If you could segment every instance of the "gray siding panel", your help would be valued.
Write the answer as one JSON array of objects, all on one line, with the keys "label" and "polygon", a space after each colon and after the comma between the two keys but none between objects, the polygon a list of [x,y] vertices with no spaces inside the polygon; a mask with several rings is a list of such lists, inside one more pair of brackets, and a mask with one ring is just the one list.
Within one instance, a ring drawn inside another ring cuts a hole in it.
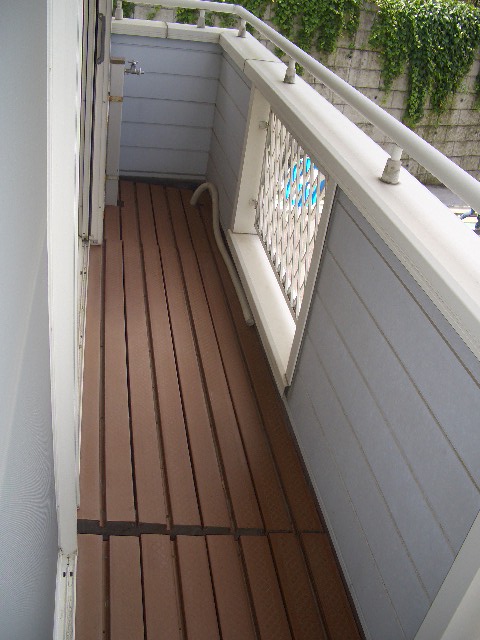
[{"label": "gray siding panel", "polygon": [[[358,602],[372,638],[399,637],[413,638],[480,508],[477,477],[480,403],[478,380],[480,365],[395,257],[342,192],[336,200],[296,376],[287,400],[297,437]],[[381,604],[362,596],[364,576],[358,573],[359,555],[366,564],[371,553],[375,565],[368,568],[373,581],[381,580],[389,599]],[[378,617],[386,617],[397,628],[397,636],[378,629]],[[357,538],[359,527],[368,541],[368,552]],[[335,469],[338,477],[332,480],[324,471],[326,464]],[[348,517],[357,527],[344,530]]]},{"label": "gray siding panel", "polygon": [[[141,76],[125,75],[120,162],[120,174],[125,175],[149,176],[205,179],[221,61],[221,48],[216,44],[114,34],[112,38],[112,55],[138,60],[145,74]],[[159,125],[154,127],[145,125]]]},{"label": "gray siding panel", "polygon": [[220,211],[221,221],[224,228],[228,228],[231,223],[235,198],[241,166],[250,96],[250,85],[245,77],[228,55],[224,54],[220,71],[220,78],[217,95],[209,162],[207,170],[208,179],[217,185],[219,191]]},{"label": "gray siding panel", "polygon": [[210,145],[211,131],[207,128],[179,126],[173,125],[157,125],[142,123],[136,123],[124,122],[122,132],[122,139],[125,147],[155,148],[172,149],[187,149],[192,148],[198,151],[208,152]]},{"label": "gray siding panel", "polygon": [[171,174],[177,176],[183,175],[188,176],[196,176],[199,178],[205,177],[208,158],[208,153],[196,151],[129,147],[122,147],[120,160],[123,172],[127,175],[138,175],[138,173],[155,176],[166,175]]},{"label": "gray siding panel", "polygon": [[125,99],[122,115],[122,122],[159,124],[192,127],[193,126],[198,127],[209,128],[213,125],[214,106],[210,104],[200,103],[195,103],[184,101],[160,100],[137,98]]},{"label": "gray siding panel", "polygon": [[[326,425],[323,429],[325,437],[334,456],[344,483],[353,505],[362,505],[361,511],[357,511],[359,522],[375,558],[382,570],[382,577],[392,601],[402,620],[407,620],[411,627],[405,631],[414,634],[425,614],[425,609],[429,603],[428,595],[417,574],[416,569],[392,516],[386,500],[360,441],[350,420],[332,379],[328,377],[327,371],[328,367],[324,364],[311,340],[307,338],[305,349],[305,369],[310,375],[303,375],[303,381],[318,419],[323,425],[327,417]],[[320,314],[317,319],[328,322],[328,318]],[[325,361],[329,362],[329,353],[323,353]],[[339,348],[333,341],[332,350]]]},{"label": "gray siding panel", "polygon": [[129,98],[148,98],[160,100],[171,100],[198,103],[214,104],[216,96],[218,82],[217,79],[180,76],[171,74],[145,74],[145,76],[127,76],[125,81],[124,92],[125,100]]},{"label": "gray siding panel", "polygon": [[370,636],[377,639],[401,640],[405,637],[367,539],[357,516],[335,458],[331,452],[320,421],[307,390],[307,379],[312,373],[305,368],[302,373],[297,373],[288,407],[296,428],[296,435],[324,514],[331,531],[335,533],[336,547],[346,568],[346,581],[360,608],[360,617],[364,616],[364,612],[376,611],[376,615],[366,619]]}]

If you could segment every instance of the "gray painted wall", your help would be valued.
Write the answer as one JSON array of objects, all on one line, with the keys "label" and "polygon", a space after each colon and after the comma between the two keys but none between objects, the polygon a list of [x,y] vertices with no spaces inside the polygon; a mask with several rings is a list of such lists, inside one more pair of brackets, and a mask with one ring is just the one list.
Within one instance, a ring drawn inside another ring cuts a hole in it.
[{"label": "gray painted wall", "polygon": [[219,193],[220,212],[222,224],[225,229],[229,228],[232,216],[243,151],[244,141],[250,96],[250,84],[248,80],[228,55],[224,53],[221,61],[220,74],[213,126],[213,131],[207,171],[207,179],[217,185]]},{"label": "gray painted wall", "polygon": [[0,105],[1,144],[0,149],[0,219],[3,231],[0,240],[0,598],[0,638],[8,640],[51,640],[53,628],[57,544],[51,418],[46,233],[47,191],[47,2],[28,1],[21,3],[3,3],[0,30],[4,68]]},{"label": "gray painted wall", "polygon": [[141,76],[125,75],[122,121],[120,171],[121,175],[134,175],[177,179],[204,180],[206,175],[221,59],[221,48],[216,44],[114,34],[112,38],[112,55],[137,60],[145,74]]},{"label": "gray painted wall", "polygon": [[297,372],[287,402],[298,441],[364,619],[372,638],[380,640],[414,637],[479,510],[480,462],[480,364],[409,274],[344,194],[340,192],[335,204]]}]

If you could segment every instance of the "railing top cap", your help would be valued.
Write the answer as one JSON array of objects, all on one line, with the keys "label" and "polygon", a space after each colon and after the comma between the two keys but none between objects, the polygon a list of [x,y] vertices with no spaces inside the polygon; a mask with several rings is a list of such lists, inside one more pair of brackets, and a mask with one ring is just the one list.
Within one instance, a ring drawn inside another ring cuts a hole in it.
[{"label": "railing top cap", "polygon": [[[212,2],[204,0],[162,0],[162,7],[171,8],[188,8],[205,10],[214,12],[234,14],[251,25],[260,33],[333,91],[366,118],[426,169],[477,211],[480,211],[480,183],[416,134],[323,65],[242,6],[236,4]],[[149,6],[154,4],[137,0],[133,0],[134,4]]]}]

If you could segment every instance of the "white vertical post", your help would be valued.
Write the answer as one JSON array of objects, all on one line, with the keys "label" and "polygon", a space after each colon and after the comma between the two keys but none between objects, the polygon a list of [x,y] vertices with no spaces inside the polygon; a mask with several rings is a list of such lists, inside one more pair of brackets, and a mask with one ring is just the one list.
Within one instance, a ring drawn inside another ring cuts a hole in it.
[{"label": "white vertical post", "polygon": [[257,88],[252,87],[249,107],[247,131],[245,139],[240,177],[238,185],[233,218],[231,228],[236,233],[247,233],[252,234],[256,233],[254,226],[256,211],[256,204],[260,183],[264,151],[267,134],[270,109],[270,105]]},{"label": "white vertical post", "polygon": [[[90,239],[93,244],[101,244],[103,240],[103,223],[105,200],[106,141],[107,133],[108,101],[108,93],[110,65],[109,63],[110,57],[111,14],[112,6],[111,0],[98,0],[98,13],[103,15],[105,19],[104,24],[105,28],[104,33],[98,32],[97,55],[97,67],[95,87],[95,103],[94,108],[95,114],[94,143],[92,167],[91,202],[91,218]],[[98,60],[99,50],[103,50],[103,60]],[[99,37],[103,35],[103,43]]]},{"label": "white vertical post", "polygon": [[197,23],[197,28],[205,28],[206,24],[205,19],[205,14],[206,14],[205,10],[200,10],[199,13],[199,15]]},{"label": "white vertical post", "polygon": [[80,58],[81,44],[80,14],[81,6],[78,0],[51,0],[49,9],[47,131],[48,144],[47,175],[48,208],[47,213],[48,245],[48,293],[50,336],[50,361],[53,439],[54,443],[55,478],[58,525],[58,545],[64,555],[75,554],[77,542],[76,521],[77,508],[76,481],[76,432],[78,408],[76,404],[76,304],[75,300],[77,261],[75,250],[78,217],[79,133],[80,100],[79,81],[81,74]]},{"label": "white vertical post", "polygon": [[125,58],[110,58],[110,65],[111,70],[110,75],[109,115],[108,119],[107,140],[106,177],[105,200],[105,205],[117,205],[120,155],[120,146],[122,114],[125,62]]}]

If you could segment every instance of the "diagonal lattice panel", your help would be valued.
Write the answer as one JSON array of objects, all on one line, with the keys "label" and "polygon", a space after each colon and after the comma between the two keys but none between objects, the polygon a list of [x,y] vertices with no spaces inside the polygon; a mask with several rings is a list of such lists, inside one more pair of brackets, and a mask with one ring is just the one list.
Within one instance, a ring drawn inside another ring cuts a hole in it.
[{"label": "diagonal lattice panel", "polygon": [[295,320],[298,318],[304,294],[307,277],[311,262],[319,222],[324,203],[326,176],[275,114],[271,110],[263,161],[262,173],[259,191],[255,226],[286,299]]}]

